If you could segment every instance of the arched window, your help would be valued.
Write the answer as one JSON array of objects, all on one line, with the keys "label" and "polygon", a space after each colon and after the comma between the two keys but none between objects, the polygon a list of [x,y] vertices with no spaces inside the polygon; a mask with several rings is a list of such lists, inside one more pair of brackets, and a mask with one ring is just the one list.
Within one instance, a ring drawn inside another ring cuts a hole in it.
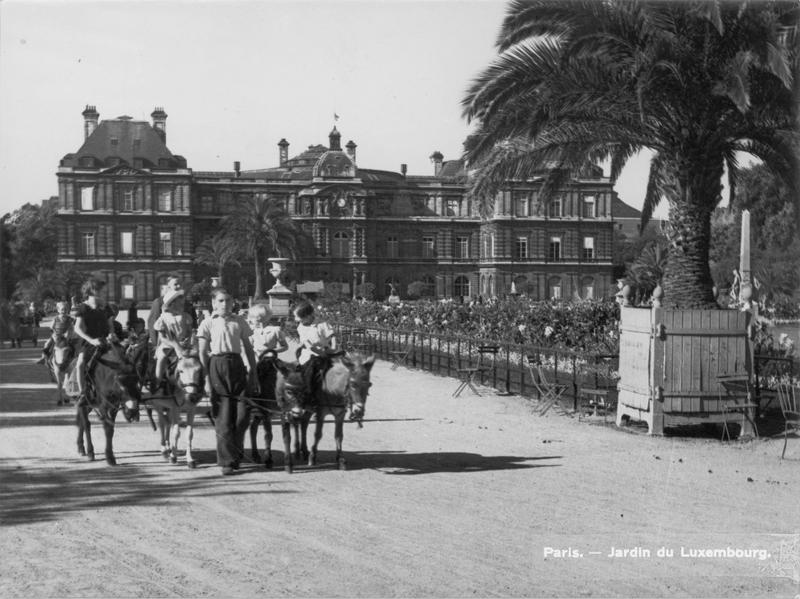
[{"label": "arched window", "polygon": [[470,283],[468,278],[464,276],[457,276],[454,282],[454,286],[453,290],[454,296],[469,297],[470,295]]},{"label": "arched window", "polygon": [[581,279],[581,297],[584,299],[590,300],[595,298],[595,282],[593,277],[588,277],[588,276]]},{"label": "arched window", "polygon": [[562,282],[560,277],[555,276],[548,279],[548,297],[551,299],[562,299]]},{"label": "arched window", "polygon": [[348,258],[351,256],[349,235],[345,232],[340,231],[335,233],[333,237],[332,256],[338,258]]}]

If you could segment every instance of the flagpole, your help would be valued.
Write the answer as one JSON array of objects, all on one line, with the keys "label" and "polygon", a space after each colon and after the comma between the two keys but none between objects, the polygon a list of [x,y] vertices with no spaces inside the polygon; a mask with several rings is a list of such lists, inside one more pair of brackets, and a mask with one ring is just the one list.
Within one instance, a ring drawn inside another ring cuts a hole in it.
[{"label": "flagpole", "polygon": [[751,282],[750,249],[750,210],[742,210],[740,249],[740,262],[739,266],[740,282],[740,301],[742,298],[742,291],[746,287],[750,287],[752,293]]}]

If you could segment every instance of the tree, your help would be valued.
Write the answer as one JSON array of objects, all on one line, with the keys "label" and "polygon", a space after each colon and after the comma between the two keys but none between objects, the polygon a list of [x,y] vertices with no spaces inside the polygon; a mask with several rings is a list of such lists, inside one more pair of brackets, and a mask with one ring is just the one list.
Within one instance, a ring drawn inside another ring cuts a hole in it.
[{"label": "tree", "polygon": [[797,56],[796,48],[786,40],[784,25],[797,22],[797,3],[781,0],[757,2],[712,0],[673,2],[638,0],[512,0],[497,42],[500,56],[474,80],[463,101],[465,118],[476,123],[475,133],[466,140],[465,157],[474,174],[468,189],[483,215],[491,213],[495,194],[508,181],[544,174],[542,197],[548,198],[587,163],[609,158],[612,179],[616,179],[627,160],[645,148],[653,152],[642,214],[643,226],[663,196],[668,203],[670,218],[665,231],[670,243],[670,258],[663,276],[665,306],[716,308],[709,266],[710,216],[721,199],[723,171],[727,168],[730,187],[735,190],[739,168],[736,152],[748,152],[791,185],[797,164],[798,135],[793,114],[793,70]]},{"label": "tree", "polygon": [[25,302],[34,302],[38,304],[49,298],[54,299],[60,296],[61,289],[58,281],[54,276],[54,271],[47,269],[37,268],[32,276],[28,277],[17,282],[15,290],[15,295]]},{"label": "tree", "polygon": [[221,232],[205,240],[196,248],[194,261],[198,264],[216,268],[220,286],[224,286],[223,279],[223,274],[224,268],[228,265],[239,266],[240,264],[237,258],[240,250],[236,239]]},{"label": "tree", "polygon": [[234,212],[225,218],[223,226],[225,236],[235,241],[243,257],[254,261],[255,283],[254,297],[259,298],[263,296],[263,270],[269,256],[274,255],[280,257],[295,258],[301,234],[279,200],[271,196],[258,194],[245,199],[239,203]]}]

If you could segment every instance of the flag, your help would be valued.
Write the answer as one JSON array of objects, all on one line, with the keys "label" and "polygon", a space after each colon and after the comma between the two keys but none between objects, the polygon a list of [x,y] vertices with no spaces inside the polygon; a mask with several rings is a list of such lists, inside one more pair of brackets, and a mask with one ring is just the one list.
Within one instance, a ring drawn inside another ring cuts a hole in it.
[{"label": "flag", "polygon": [[339,115],[334,112],[333,116],[335,121],[338,121],[339,119]]}]

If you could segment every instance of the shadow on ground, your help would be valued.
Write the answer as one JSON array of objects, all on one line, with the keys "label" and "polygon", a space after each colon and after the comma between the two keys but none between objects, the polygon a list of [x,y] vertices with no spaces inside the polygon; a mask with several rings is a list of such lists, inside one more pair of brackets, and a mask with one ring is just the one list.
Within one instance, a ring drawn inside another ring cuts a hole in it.
[{"label": "shadow on ground", "polygon": [[[75,468],[75,460],[64,459],[51,461],[47,468],[42,468],[40,460],[14,460],[14,467],[5,459],[0,460],[0,480],[3,490],[0,500],[0,527],[56,520],[73,513],[110,507],[158,505],[180,505],[190,495],[207,497],[271,493],[293,493],[293,490],[276,488],[275,483],[286,485],[288,480],[266,480],[262,477],[252,476],[238,482],[235,490],[231,489],[214,464],[215,459],[205,452],[201,457],[204,465],[189,479],[164,477],[161,473],[147,473],[143,467],[131,462],[108,468],[100,455],[97,462],[87,467]],[[186,468],[185,464],[177,467],[165,464],[165,468]],[[152,451],[147,463],[152,470]],[[126,454],[117,453],[118,459]]]},{"label": "shadow on ground", "polygon": [[388,452],[365,452],[345,453],[348,470],[374,469],[382,471],[386,474],[410,475],[415,474],[448,473],[463,473],[551,467],[560,467],[559,463],[529,463],[547,460],[560,460],[563,456],[538,456],[534,457],[512,456],[484,456],[480,454],[461,452],[438,452],[416,453]]}]

